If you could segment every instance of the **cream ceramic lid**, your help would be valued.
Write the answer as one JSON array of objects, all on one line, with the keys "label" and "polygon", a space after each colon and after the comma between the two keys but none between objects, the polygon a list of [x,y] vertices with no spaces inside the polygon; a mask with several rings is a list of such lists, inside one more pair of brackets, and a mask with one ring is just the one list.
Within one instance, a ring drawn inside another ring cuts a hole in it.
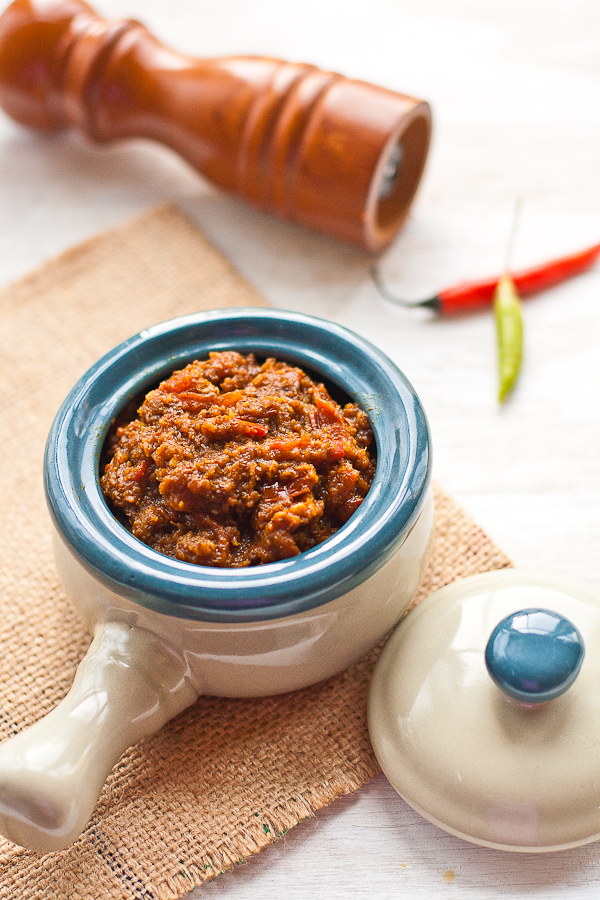
[{"label": "cream ceramic lid", "polygon": [[391,635],[374,670],[369,699],[369,730],[376,756],[393,787],[418,813],[445,830],[474,843],[506,850],[535,852],[559,850],[600,839],[600,594],[594,587],[557,577],[503,570],[463,579],[434,593],[406,616]]}]

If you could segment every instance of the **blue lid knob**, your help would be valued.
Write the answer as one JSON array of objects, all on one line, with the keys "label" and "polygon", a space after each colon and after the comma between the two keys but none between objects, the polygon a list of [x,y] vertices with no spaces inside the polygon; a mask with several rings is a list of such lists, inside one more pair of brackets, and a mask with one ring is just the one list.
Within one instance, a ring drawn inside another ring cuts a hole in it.
[{"label": "blue lid knob", "polygon": [[554,612],[543,609],[525,609],[509,615],[496,626],[486,646],[485,661],[490,675],[499,688],[510,697],[526,703],[542,703],[560,696],[571,686],[579,672],[585,652],[582,636],[576,627],[567,619]]}]

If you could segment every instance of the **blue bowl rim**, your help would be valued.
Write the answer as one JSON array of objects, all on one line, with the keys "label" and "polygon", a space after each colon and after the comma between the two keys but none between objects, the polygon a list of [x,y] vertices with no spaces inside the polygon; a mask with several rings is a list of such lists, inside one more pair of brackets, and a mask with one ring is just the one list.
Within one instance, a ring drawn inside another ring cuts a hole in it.
[{"label": "blue bowl rim", "polygon": [[[421,511],[430,481],[430,435],[426,416],[414,389],[396,365],[374,345],[348,329],[328,321],[298,313],[259,308],[234,308],[193,314],[154,325],[125,340],[95,363],[70,391],[57,414],[48,437],[45,458],[45,490],[50,513],[61,538],[82,565],[110,590],[156,612],[204,621],[225,622],[261,621],[300,613],[329,602],[362,583],[383,565],[407,536]],[[331,381],[368,412],[375,436],[378,458],[374,481],[363,503],[343,527],[328,540],[291,559],[255,567],[218,569],[181,562],[159,553],[135,538],[115,517],[103,497],[98,478],[101,451],[109,427],[125,404],[195,358],[206,358],[209,351],[226,349],[283,359]]]}]

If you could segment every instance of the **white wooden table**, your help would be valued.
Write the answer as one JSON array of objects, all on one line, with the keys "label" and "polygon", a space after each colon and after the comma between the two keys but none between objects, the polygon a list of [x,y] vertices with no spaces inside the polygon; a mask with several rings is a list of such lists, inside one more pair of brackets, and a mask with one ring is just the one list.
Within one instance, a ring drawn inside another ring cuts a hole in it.
[{"label": "white wooden table", "polygon": [[[600,268],[525,303],[526,357],[519,388],[503,409],[497,405],[494,322],[488,312],[448,322],[393,307],[379,298],[368,276],[370,261],[362,253],[262,215],[211,188],[168,151],[139,143],[97,150],[73,136],[38,137],[0,116],[0,283],[6,284],[65,248],[164,199],[176,199],[273,305],[328,317],[363,333],[398,362],[420,393],[432,425],[436,476],[521,567],[570,573],[600,585]],[[296,0],[98,0],[97,9],[108,17],[139,17],[173,47],[201,56],[252,52],[311,62],[429,99],[435,112],[435,137],[427,173],[409,222],[381,263],[393,289],[413,297],[424,297],[461,279],[494,274],[502,268],[515,197],[525,201],[513,261],[516,266],[531,264],[600,241],[600,3],[591,0]],[[333,898],[517,898],[535,896],[568,900],[597,897],[600,889],[600,844],[550,855],[518,855],[480,849],[447,835],[422,820],[398,798],[381,775],[362,790],[322,811],[245,865],[218,878],[193,896],[239,900]]]}]

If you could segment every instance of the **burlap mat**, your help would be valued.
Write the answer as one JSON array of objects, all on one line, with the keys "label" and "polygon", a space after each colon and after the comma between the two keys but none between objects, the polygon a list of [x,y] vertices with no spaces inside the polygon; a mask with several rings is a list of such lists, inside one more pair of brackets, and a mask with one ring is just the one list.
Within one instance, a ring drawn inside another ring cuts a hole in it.
[{"label": "burlap mat", "polygon": [[[377,649],[351,669],[321,685],[288,695],[258,700],[201,699],[152,738],[126,752],[110,777],[87,831],[71,849],[41,857],[0,839],[0,897],[15,900],[174,899],[271,843],[311,813],[365,783],[378,772],[366,730],[365,699]],[[239,277],[178,210],[168,205],[73,249],[0,294],[0,431],[3,449],[0,470],[1,587],[0,654],[0,738],[5,739],[50,710],[65,695],[90,640],[57,583],[50,544],[50,527],[42,490],[42,456],[47,431],[64,395],[89,365],[119,341],[153,322],[205,308],[265,303],[260,296]],[[510,565],[509,561],[451,499],[437,489],[435,550],[419,598],[460,576]]]}]

